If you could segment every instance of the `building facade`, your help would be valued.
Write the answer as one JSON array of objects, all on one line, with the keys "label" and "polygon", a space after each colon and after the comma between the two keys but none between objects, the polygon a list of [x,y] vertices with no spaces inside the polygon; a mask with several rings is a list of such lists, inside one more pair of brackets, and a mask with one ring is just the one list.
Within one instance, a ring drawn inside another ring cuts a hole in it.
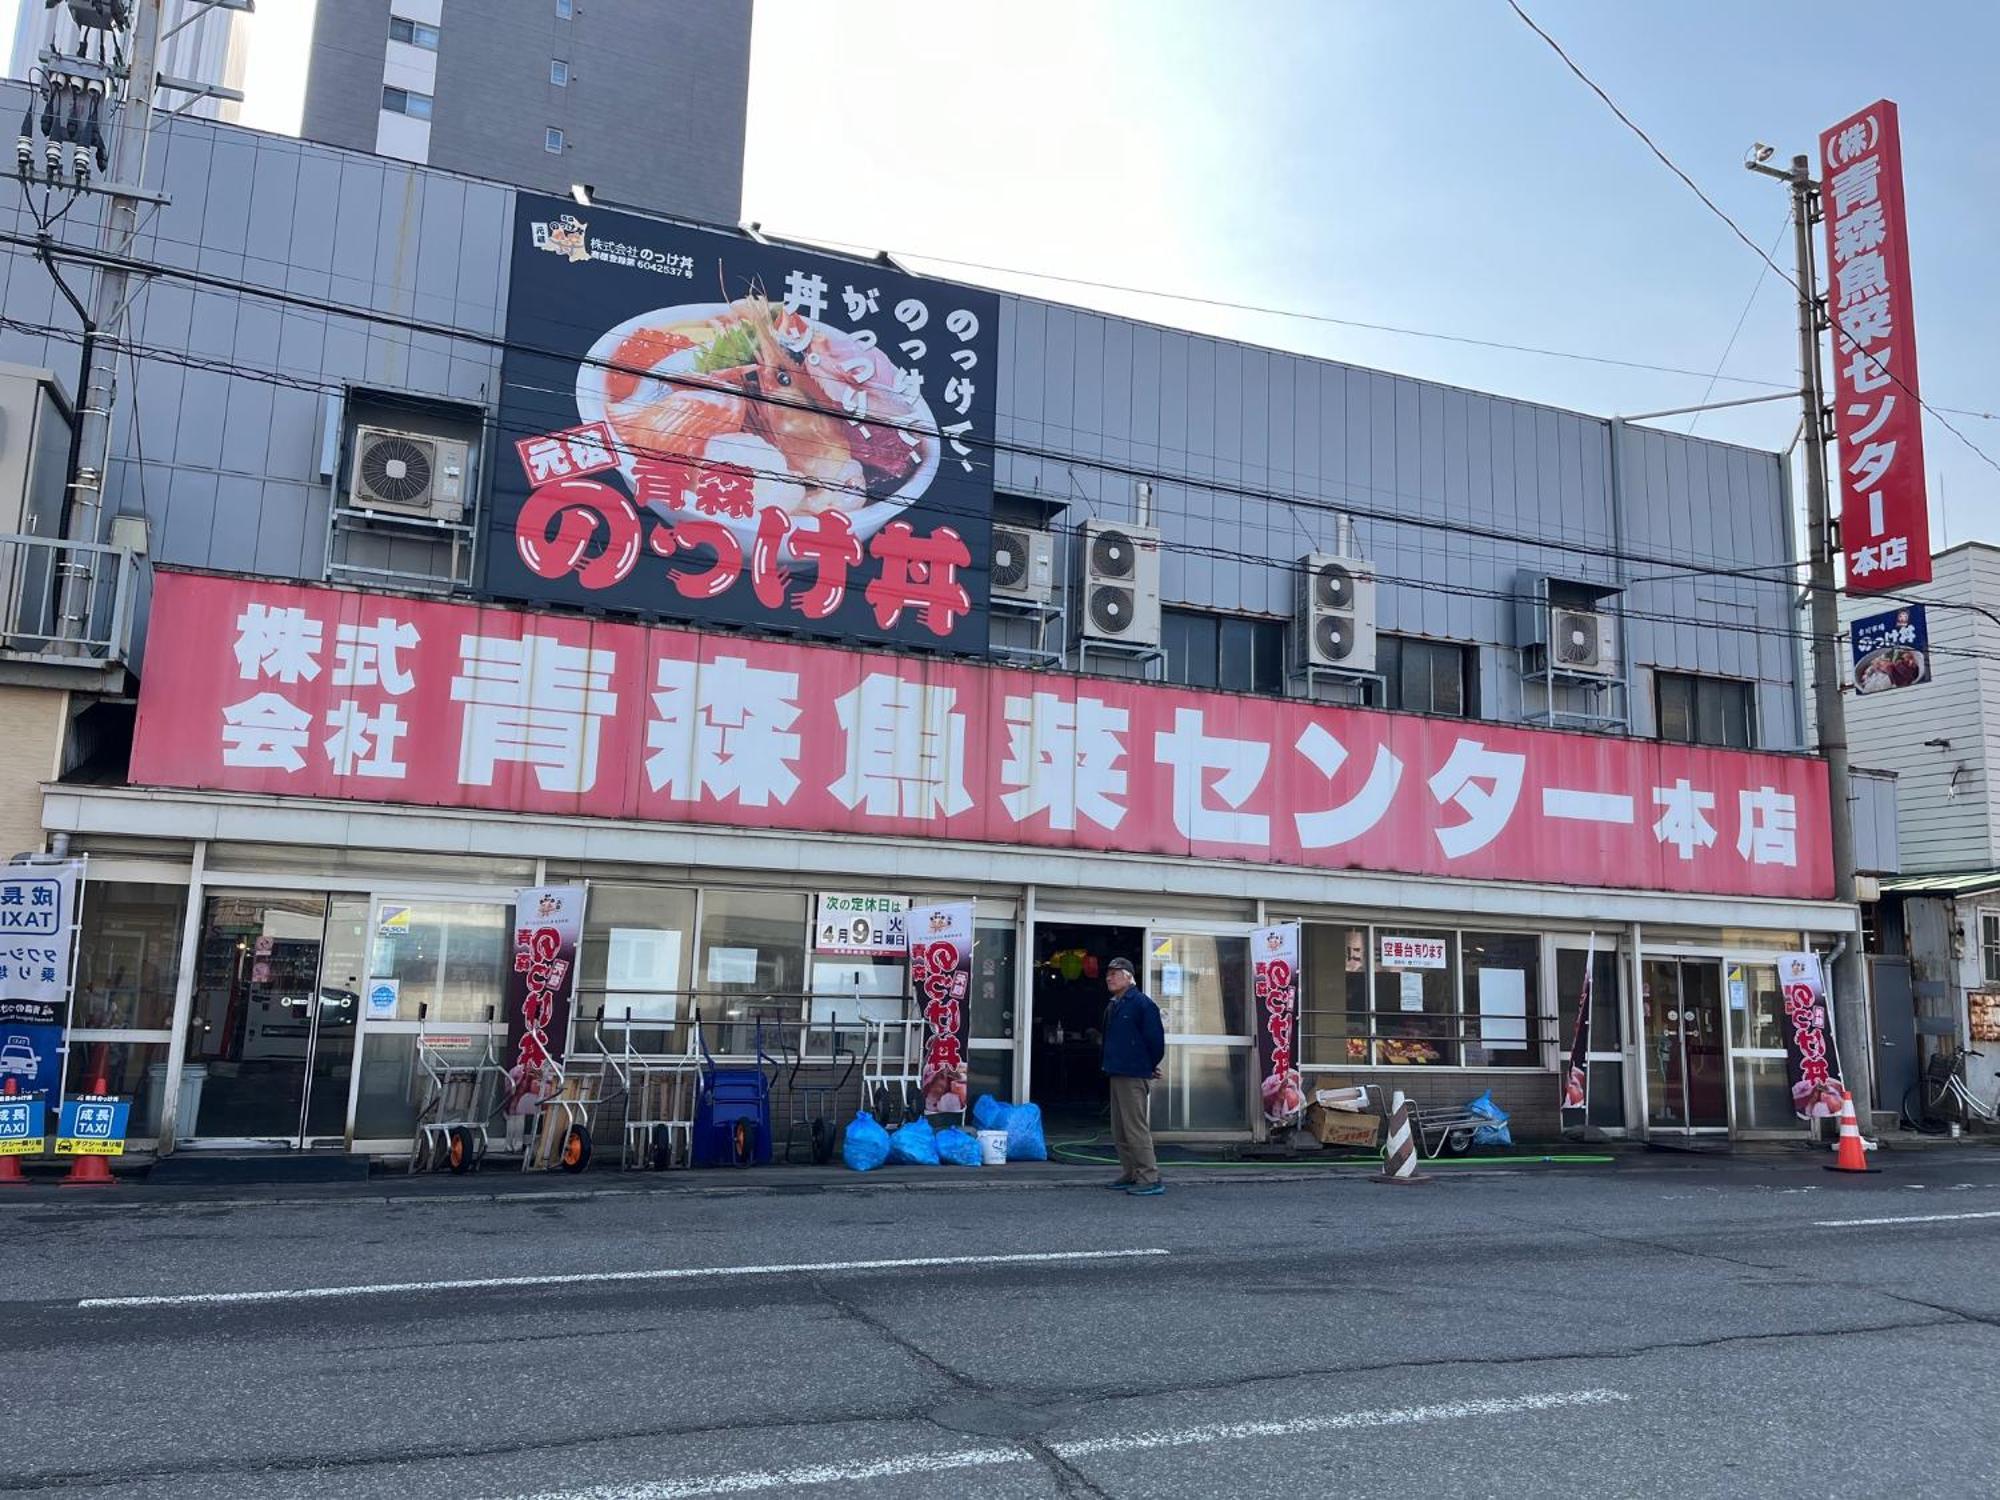
[{"label": "building facade", "polygon": [[1929,1058],[1957,1044],[1988,1055],[1967,1060],[1968,1083],[1983,1100],[2000,1085],[2000,899],[2000,826],[1992,798],[2000,780],[2000,624],[1989,611],[2000,594],[2000,547],[1973,541],[1936,554],[1932,582],[1898,591],[1892,602],[1848,601],[1842,619],[1854,634],[1856,691],[1848,703],[1848,735],[1854,757],[1895,772],[1902,875],[1884,882],[1871,933],[1884,1106],[1899,1102]]},{"label": "building facade", "polygon": [[316,11],[302,133],[308,139],[561,194],[582,183],[604,199],[735,225],[740,211],[750,43],[751,0],[665,5],[642,0],[344,0]]},{"label": "building facade", "polygon": [[[90,858],[70,1072],[135,1096],[135,1134],[176,1145],[407,1151],[435,1034],[499,1051],[516,889],[589,882],[571,1066],[625,1049],[681,1054],[698,1010],[716,1052],[867,1050],[904,1031],[903,966],[829,945],[819,918],[848,896],[975,901],[977,938],[961,1048],[972,1085],[1086,1120],[1099,1091],[1092,1039],[1108,959],[1133,957],[1169,1017],[1160,1129],[1243,1138],[1263,1129],[1269,1059],[1249,977],[1252,933],[1298,921],[1305,982],[1286,1046],[1302,1089],[1363,1081],[1454,1104],[1490,1089],[1529,1137],[1557,1131],[1557,1082],[1589,975],[1591,1126],[1628,1135],[1790,1131],[1777,962],[1849,940],[1857,914],[1833,901],[1823,765],[1801,753],[1802,700],[1786,585],[1790,500],[1778,456],[903,273],[892,265],[578,205],[363,152],[197,124],[161,137],[161,187],[108,479],[107,577],[134,578],[114,686],[20,649],[0,679],[61,694],[59,743],[12,783],[52,848]],[[42,266],[7,240],[1,360],[60,371],[75,355]]]}]

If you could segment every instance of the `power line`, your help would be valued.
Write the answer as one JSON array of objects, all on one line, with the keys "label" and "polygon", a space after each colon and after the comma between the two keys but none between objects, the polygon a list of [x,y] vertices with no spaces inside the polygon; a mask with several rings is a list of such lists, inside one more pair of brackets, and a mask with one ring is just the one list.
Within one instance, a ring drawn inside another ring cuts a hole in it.
[{"label": "power line", "polygon": [[[129,357],[242,378],[318,394],[342,394],[345,386],[256,369],[218,358],[208,358],[128,342],[123,347]],[[1814,637],[1795,625],[1771,625],[1642,609],[1621,600],[1620,613],[1625,619],[1669,626],[1693,626],[1719,634],[1808,642]],[[1514,604],[1519,598],[1513,591],[1377,571],[1373,574],[1379,582],[1444,596]],[[1273,559],[1263,554],[1225,547],[1162,539],[1163,551],[1267,567]],[[28,334],[40,334],[75,343],[81,336],[69,329],[0,317],[0,325]],[[495,415],[482,414],[481,429],[500,440],[538,435],[530,429],[505,428]],[[1933,655],[2000,661],[2000,654],[1971,648],[1933,646]],[[1473,635],[1462,642],[1505,650],[1519,650],[1519,642]],[[1705,570],[1626,580],[1628,588],[1681,577],[1710,576]],[[986,511],[934,506],[947,518],[982,519]],[[1073,523],[1050,523],[1051,532],[1074,538],[1083,536],[1083,526]],[[1783,584],[1740,569],[1740,581],[1770,585]],[[1750,679],[1791,686],[1793,679],[1756,676]],[[1714,601],[1719,608],[1748,608],[1752,605],[1734,601]],[[1263,499],[1283,507],[1288,503],[1281,496],[1261,495]],[[413,410],[425,407],[420,397],[408,401]],[[781,474],[752,471],[760,477],[788,478]],[[1992,611],[1966,605],[1991,618]],[[1793,564],[1766,565],[1762,572]],[[641,451],[640,456],[662,456]]]},{"label": "power line", "polygon": [[[1707,565],[1697,559],[1628,551],[1608,546],[1551,537],[1524,539],[1517,530],[1374,508],[1347,495],[1335,499],[1294,493],[1282,495],[1196,473],[1145,468],[1096,456],[995,438],[974,438],[973,448],[1070,466],[1080,466],[1127,479],[1163,481],[1236,497],[1287,504],[1397,526],[1462,535],[1515,546],[1527,546],[1610,562],[1630,562],[1658,568],[1694,568],[1716,576],[1756,577],[1756,571]],[[345,304],[184,268],[111,256],[98,250],[69,248],[62,253],[86,263],[139,270],[158,279],[176,281],[399,330],[471,344],[502,353],[513,352],[700,388],[700,382],[662,376],[608,359],[594,361],[566,351],[509,340],[501,336]],[[834,408],[746,393],[745,400],[805,409],[845,419],[846,414]],[[0,232],[0,244],[22,244],[22,237]],[[895,429],[903,424],[874,418],[874,424]],[[1574,420],[1602,425],[1602,420],[1575,415]],[[926,429],[912,426],[901,429],[927,437]],[[1654,436],[1685,442],[1678,435],[1661,433]],[[1372,493],[1394,493],[1365,485]]]},{"label": "power line", "polygon": [[[1736,321],[1714,373],[1703,392],[1700,404],[1705,405],[1714,393],[1715,385],[1723,378],[1723,371],[1749,316],[1768,273],[1768,266],[1760,266],[1759,273]],[[1772,246],[1774,252],[1791,226],[1789,209],[1781,222]],[[1687,433],[1692,436],[1704,413],[1698,410],[1691,415]]]},{"label": "power line", "polygon": [[[1554,38],[1527,14],[1517,0],[1506,0],[1510,8],[1612,112],[1730,231],[1802,298],[1809,296],[1817,303],[1817,288],[1810,293],[1799,285],[1798,280],[1752,240],[1739,224],[1715,203],[1711,197],[1595,82]],[[1920,396],[1901,375],[1892,371],[1874,354],[1859,350],[1872,366],[1931,415],[1949,432],[1990,467],[2000,473],[2000,464]],[[1834,328],[1837,339],[1839,332],[1837,321]]]},{"label": "power line", "polygon": [[[1679,576],[1704,576],[1786,587],[1763,575],[1792,563],[1734,568],[1550,537],[1525,538],[1516,531],[1374,508],[1344,496],[1281,494],[1198,474],[1147,469],[1096,456],[995,439],[974,439],[975,448],[1110,474],[1127,479],[1174,483],[1293,510],[1301,509],[1419,530],[1434,530],[1508,545],[1674,570],[1654,577],[1625,580],[1632,585]],[[65,255],[91,263],[117,265],[162,279],[175,280],[404,331],[480,345],[502,353],[519,352],[575,364],[596,363],[606,369],[643,376],[651,373],[608,360],[591,362],[568,353],[448,325],[437,324],[158,263],[112,256],[102,250],[65,248]],[[745,396],[749,400],[795,406],[842,418],[846,414],[806,402],[779,402],[769,396]],[[223,374],[240,374],[246,369],[232,361],[188,365]],[[308,382],[300,387],[338,395],[345,387]],[[22,237],[0,233],[0,243],[23,244]],[[567,396],[567,391],[542,390],[543,394]],[[1965,607],[1940,602],[1929,601],[1936,607]],[[1664,617],[1674,623],[1695,623],[1676,617]],[[1413,587],[1424,587],[1422,580],[1405,580]],[[1883,595],[1883,602],[1894,602],[1897,596]],[[1268,564],[1268,558],[1243,559]]]}]

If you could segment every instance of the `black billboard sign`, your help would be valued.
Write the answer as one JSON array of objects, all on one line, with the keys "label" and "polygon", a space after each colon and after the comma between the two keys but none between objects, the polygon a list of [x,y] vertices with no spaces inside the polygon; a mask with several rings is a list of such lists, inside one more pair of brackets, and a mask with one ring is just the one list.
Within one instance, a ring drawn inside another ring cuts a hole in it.
[{"label": "black billboard sign", "polygon": [[484,590],[495,598],[572,604],[660,617],[971,652],[986,650],[998,302],[992,294],[865,263],[523,193],[517,200],[499,418],[501,433],[485,547]]}]

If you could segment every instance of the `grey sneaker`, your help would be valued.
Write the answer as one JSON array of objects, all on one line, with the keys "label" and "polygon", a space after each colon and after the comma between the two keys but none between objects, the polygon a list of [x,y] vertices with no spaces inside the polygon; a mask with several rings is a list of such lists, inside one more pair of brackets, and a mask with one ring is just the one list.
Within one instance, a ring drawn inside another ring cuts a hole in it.
[{"label": "grey sneaker", "polygon": [[1136,1184],[1130,1179],[1119,1178],[1101,1185],[1107,1188],[1119,1190],[1128,1190]]},{"label": "grey sneaker", "polygon": [[1156,1182],[1142,1185],[1136,1184],[1128,1187],[1126,1190],[1129,1196],[1159,1196],[1165,1194],[1166,1188],[1164,1182]]}]

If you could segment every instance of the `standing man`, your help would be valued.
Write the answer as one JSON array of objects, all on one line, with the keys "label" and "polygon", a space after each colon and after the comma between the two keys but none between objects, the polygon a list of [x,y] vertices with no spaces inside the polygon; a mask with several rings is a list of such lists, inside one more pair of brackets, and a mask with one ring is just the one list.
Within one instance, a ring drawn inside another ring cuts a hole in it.
[{"label": "standing man", "polygon": [[1158,1169],[1149,1118],[1150,1082],[1159,1077],[1165,1050],[1163,1022],[1157,1005],[1137,985],[1132,963],[1123,957],[1112,959],[1105,976],[1110,995],[1104,1018],[1102,1067],[1109,1080],[1112,1130],[1122,1175],[1111,1185],[1135,1196],[1159,1196],[1165,1191]]}]

